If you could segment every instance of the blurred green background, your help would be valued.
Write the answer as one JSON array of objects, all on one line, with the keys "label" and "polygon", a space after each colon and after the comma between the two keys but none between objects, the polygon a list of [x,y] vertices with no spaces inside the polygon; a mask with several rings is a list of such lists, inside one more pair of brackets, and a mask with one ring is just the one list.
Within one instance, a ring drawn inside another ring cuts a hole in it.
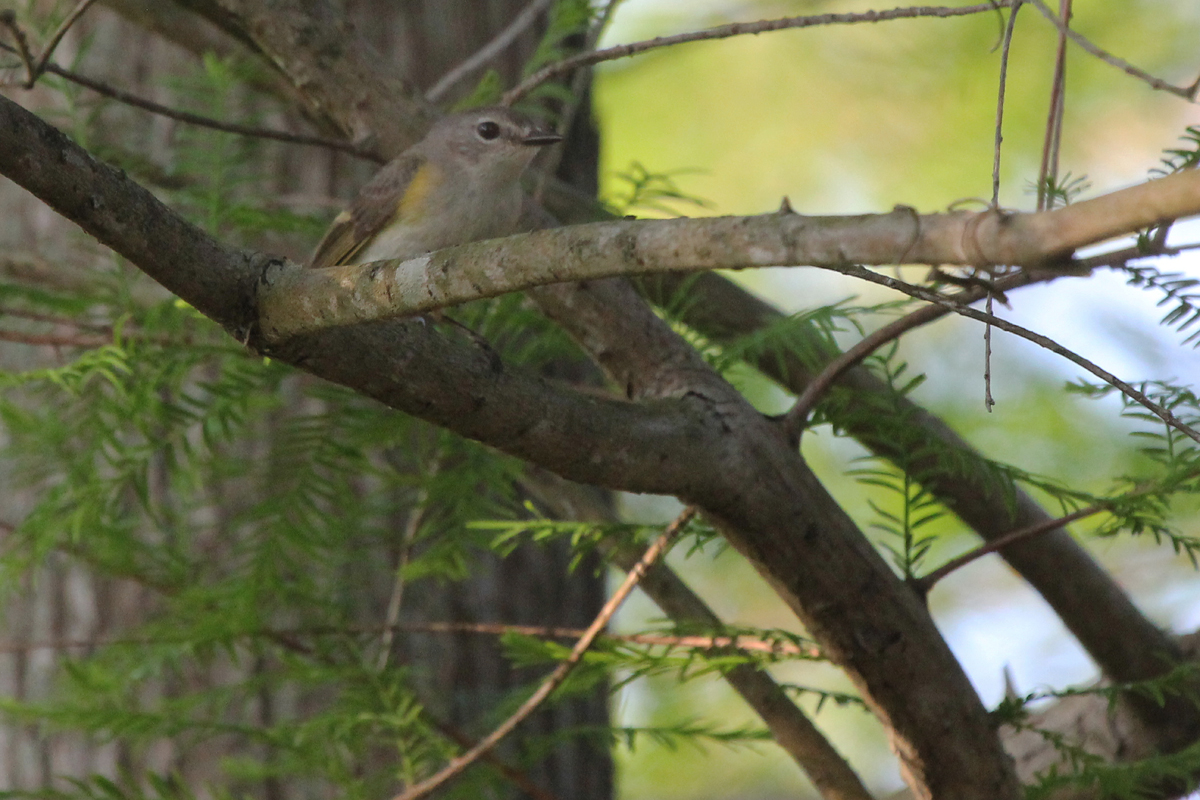
[{"label": "blurred green background", "polygon": [[[681,191],[709,205],[674,204],[679,214],[753,214],[775,210],[785,194],[798,212],[817,215],[883,212],[900,203],[931,213],[968,199],[990,197],[1001,17],[992,13],[954,19],[925,19],[795,30],[685,45],[602,65],[596,70],[596,110],[603,133],[603,192],[616,198],[628,189],[621,176],[639,164],[652,173],[669,173]],[[1115,401],[1087,401],[1061,391],[1076,369],[1024,342],[996,333],[993,362],[995,410],[983,411],[983,330],[974,322],[951,318],[907,337],[901,355],[929,378],[916,394],[988,455],[1081,488],[1102,491],[1137,464],[1137,444]],[[1093,665],[1036,595],[993,556],[953,575],[930,597],[936,619],[989,707],[1003,697],[1005,667],[1021,692],[1093,680]],[[1188,125],[1200,124],[1200,107],[1151,88],[1072,46],[1068,50],[1067,95],[1060,173],[1087,179],[1085,198],[1144,180]],[[1021,291],[1001,315],[1053,337],[1130,381],[1161,379],[1194,384],[1200,359],[1178,332],[1159,326],[1158,296],[1127,287],[1119,275],[1101,274]],[[804,797],[811,791],[797,769],[770,744],[672,747],[644,740],[621,754],[623,798]],[[1200,71],[1200,4],[1189,0],[1076,0],[1074,27],[1104,48],[1175,84],[1189,85]],[[1026,6],[1019,14],[1011,55],[1005,113],[1001,205],[1032,209],[1058,34],[1035,8]],[[1200,628],[1200,581],[1188,562],[1150,541],[1087,541],[1154,620],[1179,632]],[[625,0],[615,15],[605,45],[753,19],[882,8],[865,2],[744,2],[712,0]],[[756,722],[719,680],[704,679],[681,685],[667,678],[630,683],[616,701],[621,724],[670,726],[701,720],[730,730]],[[794,618],[735,553],[673,554],[678,569],[729,622],[796,629]],[[867,305],[887,299],[886,291],[816,269],[746,271],[733,277],[786,310],[799,310],[850,298]],[[878,791],[899,788],[899,777],[881,733],[866,712],[829,703],[816,720]],[[806,438],[805,453],[845,507],[867,529],[874,519],[865,489],[843,474],[864,451],[823,431]],[[837,672],[819,665],[776,668],[780,680],[847,690]],[[636,520],[666,520],[676,509],[658,498],[628,497],[624,509]],[[929,565],[972,547],[973,539],[948,521]],[[743,385],[763,410],[781,411],[788,398],[749,373]],[[658,617],[653,605],[640,598],[624,610],[621,625],[632,629]],[[1200,260],[1180,257],[1160,267],[1200,276]],[[1181,508],[1180,527],[1200,534],[1197,509]],[[1200,242],[1200,225],[1183,225],[1174,240]],[[924,270],[906,268],[902,277],[919,282]]]}]

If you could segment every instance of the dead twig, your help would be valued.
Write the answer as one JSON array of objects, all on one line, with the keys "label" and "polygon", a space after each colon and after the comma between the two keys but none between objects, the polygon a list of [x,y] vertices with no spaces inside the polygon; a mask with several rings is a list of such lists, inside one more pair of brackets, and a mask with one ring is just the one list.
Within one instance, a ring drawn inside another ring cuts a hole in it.
[{"label": "dead twig", "polygon": [[15,13],[10,8],[0,13],[0,24],[8,28],[17,44],[16,48],[5,48],[18,54],[25,70],[25,81],[19,84],[24,89],[32,89],[40,77],[46,70],[50,58],[70,28],[96,0],[81,0],[63,20],[51,36],[39,55],[35,57],[32,52],[26,34],[17,22]]},{"label": "dead twig", "polygon": [[396,796],[393,800],[417,800],[455,777],[489,751],[531,714],[560,686],[626,598],[632,591],[650,566],[662,556],[676,536],[696,514],[696,507],[687,507],[649,547],[638,564],[628,572],[625,580],[602,609],[566,659],[549,675],[532,695],[512,715],[465,753],[453,759],[443,769]]},{"label": "dead twig", "polygon": [[1,45],[8,51],[18,55],[25,70],[26,76],[25,82],[18,85],[28,89],[32,87],[36,81],[37,70],[34,57],[24,32],[17,22],[15,12],[11,9],[6,9],[0,13],[0,24],[7,28],[12,35],[16,43],[16,47]]},{"label": "dead twig", "polygon": [[924,17],[947,18],[994,11],[998,8],[1009,6],[1013,0],[994,0],[974,5],[961,7],[927,6],[902,7],[889,10],[857,13],[835,13],[792,17],[743,23],[735,23],[687,33],[656,38],[579,54],[549,65],[534,73],[504,95],[501,102],[509,106],[546,81],[580,67],[631,56],[655,49],[684,43],[728,38],[744,35],[821,26],[879,22],[897,19]]},{"label": "dead twig", "polygon": [[430,102],[435,102],[443,98],[449,89],[465,77],[485,65],[501,53],[526,30],[535,22],[539,15],[551,5],[552,0],[532,0],[506,27],[469,57],[448,71],[429,89],[425,93],[425,99]]},{"label": "dead twig", "polygon": [[[293,642],[302,636],[338,636],[382,633],[390,628],[393,632],[414,633],[474,634],[490,636],[513,634],[545,638],[580,639],[587,629],[501,623],[465,622],[434,622],[397,623],[390,626],[324,626],[248,631],[244,637],[262,636],[267,638],[286,637]],[[800,645],[791,642],[768,640],[742,635],[676,635],[661,633],[634,633],[630,634],[605,634],[602,638],[608,641],[674,648],[689,648],[707,650],[730,650],[765,653],[774,656],[819,659],[824,657],[816,645]],[[62,650],[116,646],[135,646],[171,641],[160,637],[100,638],[34,641],[21,643],[0,641],[0,654],[18,653],[36,650]],[[6,526],[0,521],[0,530]]]},{"label": "dead twig", "polygon": [[1012,8],[1004,34],[1000,68],[994,143],[994,150],[992,182],[993,187],[991,208],[999,209],[1000,169],[1001,161],[1002,131],[1008,67],[1010,51],[1015,27],[1015,22],[1023,0],[1014,0]]},{"label": "dead twig", "polygon": [[934,291],[874,272],[858,265],[848,265],[835,270],[843,274],[888,287],[913,297],[943,306],[955,313],[982,322],[991,324],[1000,329],[1026,339],[1074,363],[1125,394],[1153,413],[1169,425],[1200,444],[1200,433],[1177,418],[1170,411],[1151,400],[1143,393],[1082,356],[1060,345],[1050,338],[990,314],[962,305],[957,298],[944,296]]},{"label": "dead twig", "polygon": [[[898,338],[905,333],[953,313],[951,305],[932,304],[916,310],[870,333],[827,364],[808,384],[784,419],[785,428],[791,438],[798,441],[810,415],[820,400],[831,387],[846,371],[860,363],[880,347]],[[1026,285],[1033,281],[1029,273],[1021,272],[1001,279],[986,287],[977,285],[947,299],[958,305],[967,305],[989,296]]]},{"label": "dead twig", "polygon": [[429,507],[429,485],[440,471],[442,461],[440,452],[434,459],[429,468],[423,471],[427,479],[421,486],[413,505],[407,516],[400,543],[400,547],[394,572],[393,586],[387,609],[377,659],[377,670],[382,671],[387,665],[402,606],[404,593],[407,584],[405,572],[410,560],[416,537],[425,520]]},{"label": "dead twig", "polygon": [[96,0],[80,0],[73,10],[65,17],[44,47],[32,73],[29,77],[30,82],[28,88],[32,88],[33,83],[38,79],[45,70],[51,56],[69,29]]},{"label": "dead twig", "polygon": [[47,346],[81,348],[97,348],[112,343],[112,337],[59,335],[47,334],[30,334],[12,331],[0,330],[0,340],[14,343],[35,346]]},{"label": "dead twig", "polygon": [[1065,80],[1067,35],[1070,31],[1071,5],[1070,0],[1060,0],[1060,13],[1064,22],[1059,28],[1059,35],[1047,122],[1037,184],[1037,210],[1044,211],[1053,207],[1054,195],[1052,190],[1057,184],[1057,180],[1062,128],[1065,105]]},{"label": "dead twig", "polygon": [[[130,106],[185,123],[244,136],[337,150],[365,160],[381,163],[385,160],[373,152],[359,147],[347,141],[224,122],[166,106],[130,93],[105,83],[61,67],[53,63],[47,63],[44,67],[44,72],[56,75],[92,91]],[[18,49],[0,42],[0,50],[19,54]]]},{"label": "dead twig", "polygon": [[1105,505],[1093,505],[1055,519],[1048,520],[1005,534],[945,563],[940,567],[916,580],[915,585],[922,595],[927,594],[937,582],[958,569],[1016,542],[1063,527],[1070,523],[1096,514],[1107,509]]},{"label": "dead twig", "polygon": [[1066,36],[1087,52],[1105,62],[1146,83],[1156,90],[1162,90],[1189,100],[1195,100],[1200,87],[1200,79],[1187,87],[1179,87],[1156,77],[1099,47],[1083,36],[1070,28],[1040,0],[1022,0],[1031,3]]}]

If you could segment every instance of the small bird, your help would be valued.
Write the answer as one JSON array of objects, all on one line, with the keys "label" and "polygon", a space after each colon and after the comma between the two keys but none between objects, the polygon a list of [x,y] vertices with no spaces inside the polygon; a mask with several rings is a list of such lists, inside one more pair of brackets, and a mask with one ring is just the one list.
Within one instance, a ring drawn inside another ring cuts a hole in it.
[{"label": "small bird", "polygon": [[447,116],[433,126],[426,137],[386,165],[363,187],[349,208],[337,216],[315,249],[309,265],[314,268],[363,263],[390,258],[410,258],[445,247],[516,233],[524,199],[519,178],[541,147],[561,141],[562,137],[524,114],[505,107],[487,107]]}]

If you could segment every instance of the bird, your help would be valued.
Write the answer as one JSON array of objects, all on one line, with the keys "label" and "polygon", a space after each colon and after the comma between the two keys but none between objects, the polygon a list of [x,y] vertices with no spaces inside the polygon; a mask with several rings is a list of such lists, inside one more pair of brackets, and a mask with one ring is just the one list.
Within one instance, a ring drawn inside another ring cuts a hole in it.
[{"label": "bird", "polygon": [[348,208],[337,216],[316,247],[308,265],[313,268],[358,264],[385,259],[410,258],[450,246],[517,233],[524,198],[519,179],[541,148],[562,141],[562,136],[522,112],[506,107],[486,107],[445,116],[433,125],[426,136],[383,167],[360,191]]}]

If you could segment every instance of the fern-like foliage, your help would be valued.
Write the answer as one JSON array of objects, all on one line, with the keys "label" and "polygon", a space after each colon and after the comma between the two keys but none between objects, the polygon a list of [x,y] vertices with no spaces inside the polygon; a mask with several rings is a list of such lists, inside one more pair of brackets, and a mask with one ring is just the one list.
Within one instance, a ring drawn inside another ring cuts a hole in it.
[{"label": "fern-like foliage", "polygon": [[[1070,391],[1092,398],[1101,398],[1117,394],[1122,404],[1121,416],[1139,423],[1130,434],[1140,445],[1139,451],[1146,461],[1147,466],[1120,479],[1117,490],[1109,496],[1092,497],[1089,501],[1104,506],[1110,517],[1096,529],[1096,535],[1109,536],[1125,533],[1136,535],[1149,534],[1157,543],[1168,542],[1175,552],[1185,555],[1195,567],[1200,568],[1200,536],[1182,530],[1173,512],[1175,508],[1200,494],[1200,449],[1194,441],[1146,410],[1143,406],[1107,385],[1096,385],[1080,381],[1067,386]],[[1136,388],[1191,427],[1200,422],[1200,399],[1192,389],[1162,381],[1139,383]]]},{"label": "fern-like foliage", "polygon": [[1161,166],[1151,171],[1152,175],[1163,176],[1196,167],[1200,162],[1200,126],[1192,125],[1186,127],[1184,132],[1178,139],[1183,143],[1177,147],[1165,149],[1161,161]]},{"label": "fern-like foliage", "polygon": [[1046,197],[1046,208],[1050,209],[1070,205],[1077,197],[1085,192],[1091,187],[1091,183],[1086,176],[1074,176],[1069,172],[1059,176],[1047,176],[1043,181],[1032,181],[1026,188],[1027,193]]},{"label": "fern-like foliage", "polygon": [[1117,268],[1127,275],[1127,284],[1162,295],[1156,306],[1167,309],[1160,324],[1172,327],[1181,334],[1188,333],[1182,343],[1200,347],[1200,328],[1188,332],[1200,319],[1200,291],[1196,291],[1200,281],[1183,273],[1163,271],[1154,266],[1126,264]]},{"label": "fern-like foliage", "polygon": [[[859,460],[872,464],[849,471],[861,485],[878,488],[895,500],[889,507],[872,498],[867,501],[877,516],[872,526],[885,534],[879,543],[892,557],[893,562],[906,582],[914,580],[937,537],[933,525],[947,515],[946,509],[921,482],[922,467],[919,463],[920,453],[905,450],[898,459],[885,461],[877,456],[869,456]],[[880,400],[891,403],[889,410],[891,418],[902,418],[907,413],[901,401],[924,381],[924,375],[907,376],[908,365],[896,359],[898,345],[894,344],[869,360],[886,383],[887,391]]]},{"label": "fern-like foliage", "polygon": [[700,197],[684,192],[675,181],[676,175],[693,174],[698,170],[683,169],[666,172],[652,172],[639,162],[634,160],[627,169],[615,174],[624,186],[621,191],[606,198],[605,203],[615,214],[624,215],[633,213],[635,209],[653,210],[670,216],[678,216],[680,205],[704,209],[713,208],[712,203]]}]

